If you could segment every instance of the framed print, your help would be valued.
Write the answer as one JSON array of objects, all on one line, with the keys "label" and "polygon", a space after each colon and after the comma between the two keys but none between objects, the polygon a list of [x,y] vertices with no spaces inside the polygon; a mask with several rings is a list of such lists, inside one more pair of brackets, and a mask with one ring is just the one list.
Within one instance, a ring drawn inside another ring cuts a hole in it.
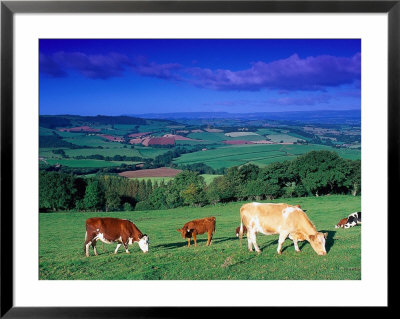
[{"label": "framed print", "polygon": [[388,213],[393,205],[394,185],[398,180],[399,29],[400,5],[397,1],[181,1],[1,1],[1,315],[7,317],[180,317],[181,307],[213,307],[218,315],[227,307],[275,307],[312,307],[349,306],[389,307]]}]

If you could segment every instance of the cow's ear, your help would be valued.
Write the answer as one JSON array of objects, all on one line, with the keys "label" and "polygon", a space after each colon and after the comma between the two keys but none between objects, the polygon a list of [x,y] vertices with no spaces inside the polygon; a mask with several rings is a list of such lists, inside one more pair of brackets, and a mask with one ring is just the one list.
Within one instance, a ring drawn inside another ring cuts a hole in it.
[{"label": "cow's ear", "polygon": [[181,232],[181,229],[177,229],[178,232]]},{"label": "cow's ear", "polygon": [[328,236],[328,233],[327,232],[323,233],[323,234],[325,238],[325,240]]}]

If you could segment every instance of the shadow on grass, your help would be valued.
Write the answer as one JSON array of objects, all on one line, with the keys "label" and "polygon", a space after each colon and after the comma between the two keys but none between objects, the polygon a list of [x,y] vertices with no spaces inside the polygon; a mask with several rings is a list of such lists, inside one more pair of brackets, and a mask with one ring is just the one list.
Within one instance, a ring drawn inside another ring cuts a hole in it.
[{"label": "shadow on grass", "polygon": [[[156,249],[160,248],[167,249],[173,249],[182,247],[187,246],[187,241],[181,241],[183,242],[179,242],[164,244],[153,246],[151,244],[150,249],[152,248]],[[192,244],[194,245],[193,242]]]},{"label": "shadow on grass", "polygon": [[337,239],[334,239],[334,237],[336,233],[336,231],[327,230],[323,230],[320,232],[327,232],[328,234],[327,239],[326,237],[326,242],[325,246],[327,253],[329,252],[331,248],[334,244],[334,241]]},{"label": "shadow on grass", "polygon": [[213,245],[215,243],[219,243],[228,241],[232,241],[236,240],[239,241],[239,239],[237,237],[233,236],[231,237],[225,237],[213,239],[212,241]]},{"label": "shadow on grass", "polygon": [[[187,246],[187,239],[185,240],[180,241],[182,242],[177,242],[157,245],[152,247],[156,249],[160,248],[167,249],[172,249]],[[212,241],[211,246],[224,242],[229,241],[237,240],[237,238],[235,237],[223,237],[221,238],[213,238]],[[197,245],[200,246],[206,246],[206,244],[208,239],[206,238],[197,238]],[[192,238],[191,242],[191,246],[190,247],[194,246],[194,242]]]},{"label": "shadow on grass", "polygon": [[278,240],[277,239],[270,242],[265,245],[264,244],[261,248],[260,246],[260,249],[263,250],[273,245],[278,245]]},{"label": "shadow on grass", "polygon": [[[187,240],[181,240],[183,241],[172,243],[164,244],[153,246],[150,247],[155,249],[159,248],[168,249],[173,249],[183,247],[188,245],[188,244]],[[197,246],[204,244],[204,247],[207,241],[207,239],[197,239]],[[192,239],[191,242],[190,249],[193,245],[194,248],[194,242]],[[214,244],[214,241],[213,242]]]},{"label": "shadow on grass", "polygon": [[[326,230],[321,230],[320,232],[324,233],[327,232],[328,234],[325,245],[326,252],[329,253],[329,252],[331,248],[334,244],[335,239],[334,238],[336,231]],[[302,250],[304,246],[305,246],[310,243],[307,241],[301,241],[303,242],[299,242],[299,246],[300,250]],[[292,241],[291,245],[285,246],[283,249],[282,247],[282,252],[287,249],[294,246],[293,242]]]}]

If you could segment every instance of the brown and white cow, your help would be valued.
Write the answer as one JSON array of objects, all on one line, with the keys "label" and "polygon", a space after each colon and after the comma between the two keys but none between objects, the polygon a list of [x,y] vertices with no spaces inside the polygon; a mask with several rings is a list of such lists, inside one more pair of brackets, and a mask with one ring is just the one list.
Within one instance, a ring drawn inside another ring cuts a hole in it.
[{"label": "brown and white cow", "polygon": [[348,219],[347,217],[342,219],[341,219],[337,225],[335,225],[335,228],[344,228],[344,227],[347,223]]},{"label": "brown and white cow", "polygon": [[181,229],[176,230],[181,233],[183,239],[188,238],[188,247],[190,247],[191,238],[193,237],[195,247],[197,247],[196,235],[200,235],[208,232],[208,237],[207,246],[211,245],[213,233],[215,233],[216,229],[216,217],[205,217],[207,218],[198,219],[187,222]]},{"label": "brown and white cow", "polygon": [[301,208],[282,203],[247,203],[242,206],[240,210],[241,223],[240,230],[240,239],[242,239],[243,233],[243,227],[247,226],[248,249],[252,252],[252,245],[258,253],[260,250],[256,242],[256,233],[262,233],[266,235],[279,234],[279,238],[277,252],[281,254],[282,244],[288,236],[294,243],[295,251],[300,252],[297,242],[306,240],[310,242],[311,246],[318,255],[326,255],[325,244],[327,233],[318,232],[315,227]]},{"label": "brown and white cow", "polygon": [[[240,229],[240,227],[241,226],[237,227],[235,233],[236,237],[239,237]],[[246,226],[243,226],[243,233],[247,233],[247,229]]]},{"label": "brown and white cow", "polygon": [[96,246],[96,242],[99,240],[105,243],[117,242],[117,246],[114,252],[116,254],[123,243],[126,253],[129,253],[128,246],[134,244],[132,243],[137,242],[140,248],[144,253],[148,252],[149,246],[149,237],[138,229],[135,224],[128,220],[108,217],[103,218],[97,217],[86,219],[86,228],[84,249],[87,257],[89,257],[89,248],[91,244],[95,255],[97,255]]}]

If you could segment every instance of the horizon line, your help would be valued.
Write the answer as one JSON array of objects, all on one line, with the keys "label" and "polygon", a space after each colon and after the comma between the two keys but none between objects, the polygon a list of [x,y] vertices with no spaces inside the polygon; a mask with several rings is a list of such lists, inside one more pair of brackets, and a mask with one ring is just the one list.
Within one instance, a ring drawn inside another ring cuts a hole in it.
[{"label": "horizon line", "polygon": [[128,113],[116,115],[98,114],[87,115],[67,113],[49,114],[43,114],[39,113],[39,116],[43,115],[44,116],[128,116],[133,117],[131,116],[147,115],[156,114],[160,115],[165,114],[165,115],[170,114],[183,113],[187,114],[202,113],[214,113],[237,114],[247,114],[270,113],[291,113],[314,112],[331,112],[336,111],[334,112],[343,111],[361,111],[361,109],[342,109],[338,110],[334,109],[323,110],[325,109],[313,110],[303,110],[293,111],[295,110],[287,111],[270,111],[248,112],[238,112],[216,111],[171,111],[167,112],[139,113]]}]

